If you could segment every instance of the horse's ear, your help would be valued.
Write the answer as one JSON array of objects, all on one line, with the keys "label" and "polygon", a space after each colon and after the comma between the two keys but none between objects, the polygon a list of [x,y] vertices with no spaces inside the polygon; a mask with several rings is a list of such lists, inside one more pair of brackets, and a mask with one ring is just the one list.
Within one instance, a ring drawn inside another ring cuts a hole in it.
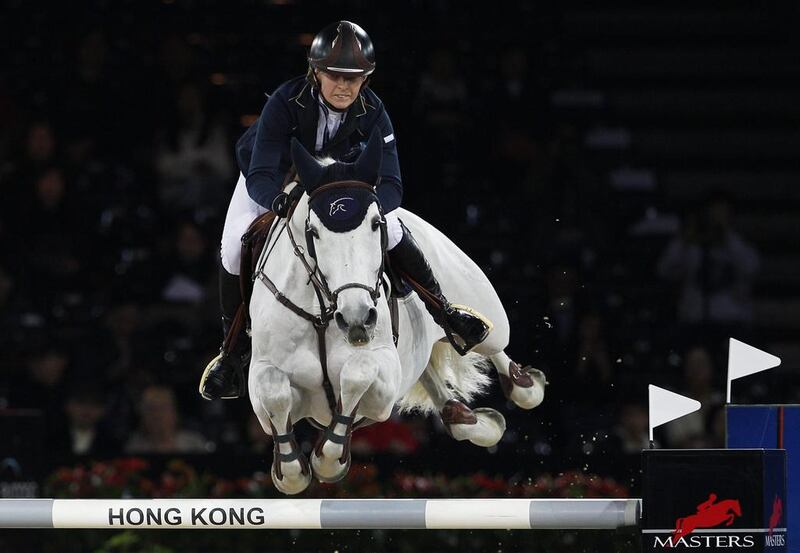
[{"label": "horse's ear", "polygon": [[291,141],[291,156],[301,183],[306,191],[310,192],[317,187],[323,172],[324,168],[304,147],[297,138],[293,137]]},{"label": "horse's ear", "polygon": [[358,180],[365,182],[374,186],[377,182],[380,172],[383,141],[377,128],[371,134],[366,147],[355,163],[355,175]]}]

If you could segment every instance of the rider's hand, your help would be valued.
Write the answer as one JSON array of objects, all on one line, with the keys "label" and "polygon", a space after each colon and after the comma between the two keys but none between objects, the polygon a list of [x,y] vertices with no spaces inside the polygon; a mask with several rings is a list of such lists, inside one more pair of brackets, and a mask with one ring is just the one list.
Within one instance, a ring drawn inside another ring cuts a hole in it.
[{"label": "rider's hand", "polygon": [[280,192],[275,198],[272,203],[272,210],[278,217],[285,218],[288,212],[290,206],[289,195],[284,192]]}]

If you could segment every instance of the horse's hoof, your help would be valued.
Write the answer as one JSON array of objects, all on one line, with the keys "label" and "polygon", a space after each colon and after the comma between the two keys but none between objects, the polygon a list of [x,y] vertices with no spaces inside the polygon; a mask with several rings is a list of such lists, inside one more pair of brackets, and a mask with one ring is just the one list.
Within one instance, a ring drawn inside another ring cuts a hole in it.
[{"label": "horse's hoof", "polygon": [[448,429],[453,438],[460,441],[468,440],[472,443],[481,447],[491,447],[497,444],[504,434],[506,427],[505,419],[502,414],[495,410],[490,408],[478,408],[471,411],[477,419],[476,423],[468,424],[447,424]]},{"label": "horse's hoof", "polygon": [[544,398],[544,393],[547,382],[545,374],[540,370],[529,366],[521,367],[511,360],[509,367],[509,376],[506,376],[501,373],[498,374],[499,381],[503,392],[506,398],[510,400],[522,409],[529,410],[534,408],[541,404]]},{"label": "horse's hoof", "polygon": [[324,457],[318,457],[315,452],[311,454],[311,465],[314,476],[321,482],[326,483],[334,483],[342,480],[348,473],[352,462],[352,458],[349,454],[345,464],[341,464],[338,458],[333,461],[336,468],[332,471],[325,472],[324,461]]},{"label": "horse's hoof", "polygon": [[301,471],[301,473],[296,475],[291,475],[283,474],[283,479],[278,479],[275,470],[275,466],[273,463],[271,470],[271,478],[277,490],[286,495],[295,495],[301,493],[309,486],[312,477],[310,471]]}]

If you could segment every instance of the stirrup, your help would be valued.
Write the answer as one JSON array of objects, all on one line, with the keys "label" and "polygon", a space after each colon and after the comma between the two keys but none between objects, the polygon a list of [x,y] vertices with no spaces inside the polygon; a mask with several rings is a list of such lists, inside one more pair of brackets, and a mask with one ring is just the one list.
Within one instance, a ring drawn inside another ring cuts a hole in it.
[{"label": "stirrup", "polygon": [[198,393],[205,399],[209,400],[209,398],[205,396],[204,391],[206,381],[209,373],[211,369],[215,364],[221,360],[223,352],[221,352],[216,356],[208,363],[203,372],[198,386]]},{"label": "stirrup", "polygon": [[[225,353],[224,351],[220,351],[220,353],[211,360],[205,368],[201,377],[198,387],[198,391],[202,398],[206,400],[213,401],[216,399],[228,400],[229,399],[237,399],[246,394],[246,387],[243,385],[239,387],[239,395],[224,395],[217,398],[211,398],[205,395],[204,392],[205,385],[210,371],[222,358]],[[244,379],[244,375],[240,376]]]},{"label": "stirrup", "polygon": [[468,341],[463,337],[452,332],[448,325],[444,326],[445,333],[450,343],[460,356],[464,356],[474,348],[485,340],[494,328],[493,324],[489,319],[479,312],[471,307],[460,304],[453,303],[449,306],[455,310],[466,312],[480,321],[485,327],[483,332],[477,340]]},{"label": "stirrup", "polygon": [[473,316],[480,320],[486,325],[487,329],[487,334],[493,330],[494,326],[492,322],[486,317],[481,313],[474,309],[468,306],[460,304],[451,303],[450,306],[455,309],[467,312]]}]

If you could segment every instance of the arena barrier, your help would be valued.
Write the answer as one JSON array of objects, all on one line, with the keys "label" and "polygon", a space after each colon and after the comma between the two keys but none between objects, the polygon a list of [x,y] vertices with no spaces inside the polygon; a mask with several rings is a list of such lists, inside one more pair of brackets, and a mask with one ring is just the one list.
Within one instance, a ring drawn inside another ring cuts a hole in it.
[{"label": "arena barrier", "polygon": [[89,499],[1,499],[0,504],[0,528],[71,528],[94,529],[117,528],[201,528],[326,529],[611,529],[639,525],[641,513],[641,499],[273,499],[233,499],[227,500],[193,499],[111,500]]}]

